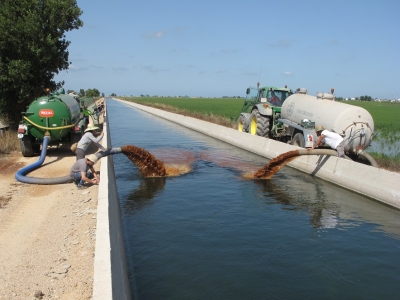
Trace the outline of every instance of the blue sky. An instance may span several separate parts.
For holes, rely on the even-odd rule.
[[[81,17],[84,27],[67,33],[67,38],[71,43],[68,49],[71,64],[69,70],[61,72],[54,77],[56,81],[65,80],[64,88],[74,90],[96,88],[103,94],[132,95],[146,94],[170,96],[181,95],[210,97],[237,96],[244,97],[247,86],[255,86],[258,81],[263,85],[287,86],[293,89],[305,87],[312,96],[317,92],[328,92],[334,87],[336,95],[342,97],[355,97],[365,95],[380,98],[400,98],[400,1],[396,0],[245,0],[228,1],[224,0],[112,0],[76,0],[83,13]]]

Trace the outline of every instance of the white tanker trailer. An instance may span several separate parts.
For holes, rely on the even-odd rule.
[[[334,101],[334,95],[326,93],[321,93],[316,96],[307,95],[305,89],[301,89],[299,93],[289,96],[284,102],[281,108],[281,118],[279,121],[295,128],[299,126],[301,127],[300,131],[304,131],[310,127],[314,127],[320,125],[329,130],[337,133],[343,137],[345,142],[345,153],[352,155],[358,155],[366,149],[370,144],[374,135],[374,122],[372,117],[368,111],[360,107]],[[304,146],[310,140],[304,133]],[[312,130],[314,141],[316,136],[315,130]]]
[[[333,88],[330,93],[317,93],[317,96],[308,95],[306,88],[298,89],[297,93],[292,94],[281,100],[281,105],[274,105],[265,100],[264,95],[272,92],[276,93],[283,89],[271,87],[258,88],[258,96],[255,96],[254,92],[247,90],[248,97],[246,99],[239,121],[238,130],[290,143],[297,146],[305,148],[312,147],[317,138],[315,127],[321,125],[326,129],[340,134],[344,138],[345,150],[346,155],[355,158],[362,156],[369,160],[371,164],[376,166],[376,162],[365,150],[370,144],[374,136],[374,122],[372,117],[368,111],[360,107],[334,101]],[[266,123],[269,129],[262,128]]]

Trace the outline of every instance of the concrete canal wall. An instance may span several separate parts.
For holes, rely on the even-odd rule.
[[[127,272],[127,267],[121,222],[120,209],[117,191],[113,160],[111,155],[101,158],[100,176],[101,175],[98,193],[97,222],[96,229],[96,238],[94,268],[93,300],[102,300],[119,299],[117,300],[131,299],[130,290]],[[104,136],[102,142],[103,146],[107,148],[112,146],[110,140],[109,129],[106,120],[103,125]]]
[[[376,168],[351,161],[331,156],[311,155],[313,156],[300,156],[288,164],[288,166],[333,183],[386,204],[400,209],[400,174]],[[271,159],[281,154],[298,148],[294,146],[242,132],[237,130],[177,114],[172,113],[126,101],[116,99],[127,105],[173,122],[215,138],[267,158]]]

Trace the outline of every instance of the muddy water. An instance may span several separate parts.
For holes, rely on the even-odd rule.
[[[151,153],[146,150],[139,147],[132,145],[125,145],[121,147],[122,153],[126,155],[139,169],[140,173],[145,177],[157,177],[166,176],[167,173],[163,162],[154,157]]]
[[[253,176],[254,178],[263,179],[269,179],[282,168],[288,163],[300,155],[298,150],[294,150],[282,154],[272,159],[262,168],[255,172]]]
[[[400,295],[399,283],[400,263],[400,212],[285,166],[269,180],[248,180],[242,175],[253,173],[267,164],[267,160],[166,121],[152,117],[114,101],[108,101],[108,114],[113,146],[132,145],[145,149],[166,165],[171,164],[189,167],[189,172],[178,176],[144,178],[139,169],[124,155],[113,155],[122,216],[132,294],[138,299],[356,299],[398,299]]]
[[[188,172],[191,170],[189,163],[181,164],[175,163],[181,159],[177,158],[178,153],[173,153],[176,151],[171,150],[172,155],[169,156],[171,160],[173,156],[177,156],[173,163],[166,165],[163,161],[158,159],[152,154],[146,150],[136,146],[132,145],[125,145],[121,147],[122,153],[126,155],[134,165],[138,168],[140,172],[143,177],[153,177],[174,176],[178,176]],[[163,152],[158,155],[162,156]]]

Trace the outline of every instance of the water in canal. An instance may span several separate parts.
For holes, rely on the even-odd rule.
[[[270,180],[246,180],[242,174],[255,171],[267,163],[266,159],[137,110],[117,101],[108,99],[107,108],[113,147],[131,144],[146,149],[163,162],[189,166],[190,172],[177,177],[143,178],[135,165],[123,154],[113,155],[121,211],[132,295],[138,299],[400,299],[400,212],[364,197],[298,171],[285,167]]]

